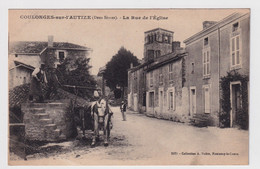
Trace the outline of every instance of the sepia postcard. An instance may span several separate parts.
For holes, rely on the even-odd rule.
[[[249,165],[249,122],[250,64],[250,9],[216,9],[195,9],[8,9],[8,61],[9,113],[8,166],[48,166],[65,165],[100,166],[173,165]]]

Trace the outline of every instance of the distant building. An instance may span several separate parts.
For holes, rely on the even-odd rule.
[[[84,58],[88,56],[91,49],[86,47],[66,42],[53,42],[53,36],[48,36],[48,42],[32,41],[26,41],[10,42],[9,45],[9,87],[12,88],[19,85],[30,82],[31,74],[35,67],[39,67],[41,63],[45,63],[47,67],[57,67],[63,62],[65,58],[71,58],[70,63],[71,63],[69,68],[73,69],[74,62],[77,58],[82,57]]]
[[[198,115],[202,114],[206,115],[212,126],[213,125],[220,125],[220,112],[223,112],[222,93],[224,89],[221,88],[221,77],[226,77],[228,73],[235,74],[237,73],[243,76],[249,77],[250,32],[250,14],[240,14],[236,13],[229,16],[218,22],[210,22],[208,21],[203,23],[203,30],[190,37],[184,41],[188,55],[186,62],[187,64],[186,68],[187,76],[187,82],[186,84],[189,89],[190,105],[190,111],[191,115]],[[228,114],[226,121],[229,121],[229,126],[233,127],[237,125],[238,116],[238,112],[242,107],[242,98],[241,87],[242,83],[240,79],[235,78],[229,82],[227,87],[230,91],[227,97],[231,99],[225,102],[230,102],[230,112],[226,112]],[[246,84],[247,88],[250,85]]]

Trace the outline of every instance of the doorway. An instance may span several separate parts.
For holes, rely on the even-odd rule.
[[[163,107],[164,101],[163,88],[160,88],[159,91],[159,109],[160,113],[163,113]]]
[[[137,94],[134,94],[134,111],[137,112],[138,110],[138,101]]]
[[[192,115],[191,116],[195,114],[196,114],[196,87],[190,87],[190,114],[188,115]]]
[[[154,113],[154,92],[150,92],[149,95],[149,106],[152,112],[153,115]]]
[[[242,104],[241,89],[241,82],[231,82],[230,87],[230,98],[231,104],[230,121],[230,127],[235,127],[239,124],[237,123],[238,117],[238,111],[242,108]]]

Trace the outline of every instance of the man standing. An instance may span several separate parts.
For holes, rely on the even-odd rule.
[[[37,103],[38,102],[42,103],[44,99],[43,98],[42,87],[41,83],[47,83],[47,81],[45,73],[45,64],[42,63],[40,67],[41,68],[35,68],[35,69],[32,73],[32,77],[30,85],[29,97],[29,101],[33,101],[33,97],[36,96],[38,97]]]
[[[123,121],[126,121],[126,114],[125,116],[126,108],[126,102],[124,101],[123,100],[120,107],[123,119]]]
[[[46,72],[45,70],[45,72],[47,76],[47,91],[45,97],[45,99],[50,100],[51,98],[51,94],[52,94],[57,97],[58,97],[57,92],[59,85],[61,86],[61,85],[58,80],[58,77],[57,77],[55,69],[48,69],[50,70]]]

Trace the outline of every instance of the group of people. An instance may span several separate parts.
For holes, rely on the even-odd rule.
[[[47,91],[45,97],[46,100],[50,99],[51,92],[52,93],[57,93],[57,89],[60,84],[57,78],[56,72],[52,72],[52,69],[48,70],[48,72],[44,64],[42,63],[40,67],[35,69],[32,73],[31,84],[30,82],[29,101],[32,102],[44,103],[44,98],[42,89],[42,85],[44,84],[48,87],[46,87]],[[93,113],[94,127],[94,134],[91,146],[95,146],[98,134],[100,122],[101,118],[104,123],[104,133],[105,137],[104,144],[106,146],[108,145],[108,141],[110,130],[109,128],[108,130],[108,125],[112,124],[111,119],[112,114],[113,114],[110,109],[108,103],[104,98],[102,99],[100,91],[95,90],[93,94],[94,101],[91,109]],[[123,121],[126,121],[126,109],[127,105],[125,100],[123,100],[120,106],[120,110],[122,115]]]
[[[43,62],[39,68],[35,68],[33,72],[32,71],[32,76],[30,86],[29,97],[29,101],[33,102],[35,99],[35,102],[42,103],[44,102],[44,100],[42,88],[42,84],[45,84],[47,87],[47,91],[45,97],[45,99],[49,100],[50,98],[51,93],[52,93],[56,94],[57,92],[58,85],[59,85],[57,77],[55,73],[56,72],[48,72],[48,79],[46,73],[46,68],[44,63]],[[122,114],[123,121],[126,121],[126,113],[125,115],[126,109],[126,101],[122,101],[120,106],[120,110]],[[99,92],[95,90],[94,93],[94,98],[98,98],[100,97],[100,93],[97,93]]]

